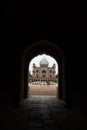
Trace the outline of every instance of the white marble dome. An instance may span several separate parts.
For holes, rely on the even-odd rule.
[[[44,58],[40,61],[40,64],[49,64],[48,60]]]

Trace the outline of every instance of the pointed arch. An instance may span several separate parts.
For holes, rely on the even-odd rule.
[[[21,71],[22,69],[21,74],[21,86],[22,90],[21,92],[21,96],[27,98],[28,94],[27,96],[28,92],[28,67],[31,60],[36,56],[40,54],[44,54],[44,53],[53,57],[57,62],[59,66],[59,73],[58,77],[59,83],[58,82],[59,86],[58,95],[57,95],[59,99],[65,100],[65,58],[62,50],[57,46],[53,43],[49,41],[45,40],[40,40],[42,41],[38,41],[34,43],[33,44],[28,46],[24,51],[23,55],[22,56],[22,63],[21,68],[22,66]]]

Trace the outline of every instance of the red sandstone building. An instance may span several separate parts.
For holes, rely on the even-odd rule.
[[[37,67],[34,62],[33,67],[33,74],[32,75],[33,81],[55,81],[56,80],[55,73],[55,67],[56,67],[54,63],[52,67],[49,67],[49,61],[48,63],[47,59],[43,58],[40,62],[40,67]]]

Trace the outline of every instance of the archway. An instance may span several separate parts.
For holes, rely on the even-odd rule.
[[[34,95],[32,96],[36,95],[43,96],[41,95],[45,96],[43,95],[48,96],[57,96],[58,94],[58,64],[54,58],[48,55],[44,54],[40,55],[38,55],[31,60],[29,66],[28,79],[29,95]]]
[[[65,59],[64,55],[62,51],[59,47],[48,41],[42,40],[34,43],[26,49],[25,49],[24,53],[22,57],[22,61],[21,76],[21,97],[23,98],[27,98],[28,94],[28,67],[31,60],[33,58],[39,54],[43,54],[43,53],[47,54],[51,56],[58,62],[59,68],[59,86],[58,95],[57,95],[59,99],[65,100],[66,96],[65,89]]]

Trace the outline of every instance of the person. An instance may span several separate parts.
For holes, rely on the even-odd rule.
[[[48,85],[48,79],[47,81],[47,87]]]
[[[50,85],[50,79],[48,82],[48,85]]]
[[[50,85],[50,81],[48,80],[47,82],[47,86]]]

